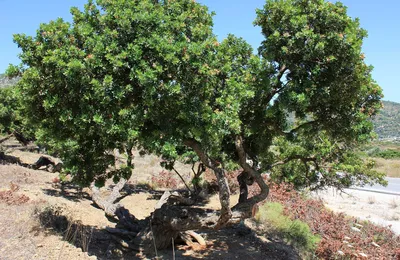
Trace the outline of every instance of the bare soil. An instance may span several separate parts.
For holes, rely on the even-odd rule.
[[[125,251],[112,242],[111,235],[105,231],[105,227],[114,227],[116,223],[106,217],[103,211],[92,204],[89,189],[81,190],[72,184],[66,185],[61,189],[60,185],[53,182],[59,174],[40,170],[34,170],[15,165],[5,165],[0,163],[0,192],[10,192],[13,200],[0,199],[0,259],[132,259],[154,259],[155,255],[143,255],[133,251]],[[207,241],[207,247],[181,245],[175,240],[175,250],[170,249],[157,252],[159,259],[173,259],[173,253],[176,259],[300,259],[294,249],[281,241],[266,238],[253,220],[248,220],[238,226],[216,231],[199,232]],[[126,188],[127,195],[120,202],[134,214],[137,218],[142,219],[150,215],[163,191],[149,189],[145,183],[151,181],[151,176],[158,173],[160,169],[156,158],[150,156],[145,158],[136,158],[136,169]],[[23,161],[32,163],[39,158],[40,154],[18,151],[11,153]],[[209,202],[205,207],[219,209],[218,196],[211,196]],[[56,225],[66,225],[67,229],[58,230]],[[43,212],[50,212],[56,215],[43,217]],[[238,196],[232,196],[232,204],[237,202]],[[27,196],[30,200],[22,201],[20,196]],[[52,224],[47,226],[43,221],[47,221]],[[184,173],[185,169],[181,168]]]
[[[357,190],[346,189],[345,193],[337,191],[333,189],[328,189],[328,190],[315,193],[312,195],[324,201],[325,206],[336,212],[342,212],[348,215],[365,220],[368,220],[376,224],[389,227],[400,236],[400,196]]]

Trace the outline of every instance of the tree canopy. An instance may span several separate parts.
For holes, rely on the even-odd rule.
[[[22,75],[17,88],[23,105],[23,112],[38,129],[37,138],[50,143],[63,159],[68,171],[84,186],[95,180],[101,185],[107,177],[129,178],[132,166],[128,160],[126,167],[115,171],[107,171],[115,160],[112,149],[130,152],[133,147],[163,156],[170,161],[184,158],[189,153],[215,172],[218,180],[222,210],[230,216],[229,194],[224,169],[231,167],[241,167],[261,188],[261,194],[243,201],[253,204],[266,198],[269,190],[260,173],[270,172],[273,179],[293,182],[300,187],[307,186],[317,187],[331,185],[343,188],[356,183],[384,182],[383,175],[372,170],[372,162],[365,162],[352,153],[352,148],[372,138],[372,123],[366,119],[378,112],[383,91],[371,77],[372,67],[365,64],[362,43],[367,31],[360,28],[359,21],[349,17],[345,6],[338,2],[334,4],[323,0],[267,0],[265,6],[258,10],[254,24],[261,27],[264,38],[256,55],[246,40],[230,35],[220,43],[212,31],[212,13],[204,6],[191,0],[99,0],[95,2],[90,0],[82,11],[72,7],[73,23],[59,19],[41,25],[35,36],[15,35],[14,40],[22,50],[21,65],[9,67],[8,75]]]

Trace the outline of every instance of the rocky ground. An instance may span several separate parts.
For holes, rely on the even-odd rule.
[[[57,182],[58,173],[53,173],[43,170],[35,170],[13,164],[6,164],[0,164],[0,259],[104,259],[155,259],[153,255],[142,255],[132,251],[125,251],[112,242],[111,235],[103,229],[108,226],[113,228],[115,224],[104,215],[103,211],[92,204],[90,190],[86,189],[81,190],[72,185],[66,185],[62,187]],[[180,244],[176,240],[174,252],[171,248],[157,253],[159,259],[298,259],[296,252],[289,246],[279,241],[268,239],[251,219],[243,225],[218,231],[198,232],[207,240],[207,246],[194,245],[190,246]],[[150,215],[163,192],[162,190],[152,190],[143,184],[150,181],[152,174],[157,174],[159,170],[158,161],[152,157],[134,159],[138,160],[134,174],[127,187],[130,195],[123,198],[120,202],[134,214],[137,218],[142,219]],[[26,163],[32,163],[39,158],[40,154],[21,151],[7,151]],[[205,207],[218,209],[219,205],[218,198],[215,194]],[[238,196],[232,196],[232,203],[237,202]]]

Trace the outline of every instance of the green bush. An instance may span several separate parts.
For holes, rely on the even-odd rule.
[[[375,154],[374,156],[379,157],[386,159],[396,159],[400,158],[400,153],[399,151],[388,149],[390,150],[387,150],[381,151]]]
[[[256,220],[261,223],[266,224],[277,236],[282,237],[285,241],[299,249],[300,251],[307,252],[314,252],[320,240],[319,236],[312,234],[310,227],[306,223],[299,220],[292,220],[287,216],[283,215],[283,207],[280,203],[274,202],[269,202],[261,206],[257,215],[256,216]]]
[[[378,147],[374,147],[376,148],[371,148],[366,151],[367,156],[376,157],[387,159],[400,159],[400,150],[388,149],[382,149]]]

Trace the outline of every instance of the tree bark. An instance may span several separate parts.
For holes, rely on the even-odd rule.
[[[239,163],[243,169],[250,177],[254,179],[254,180],[260,188],[261,190],[260,194],[246,200],[241,203],[237,204],[234,208],[243,210],[244,211],[248,210],[251,215],[254,206],[258,203],[264,200],[268,197],[269,192],[269,188],[262,177],[260,173],[249,165],[246,160],[246,153],[244,149],[243,142],[243,138],[238,135],[235,139],[235,145],[237,153],[239,157]]]
[[[237,205],[231,208],[229,203],[230,193],[224,170],[218,162],[208,157],[201,147],[199,143],[193,140],[188,140],[185,144],[192,148],[197,154],[205,166],[211,168],[216,175],[219,187],[219,197],[221,205],[221,209],[219,212],[214,210],[193,207],[194,202],[188,198],[185,198],[174,192],[165,192],[152,215],[144,220],[139,221],[126,209],[121,205],[115,203],[116,200],[121,197],[120,190],[124,187],[126,180],[121,180],[118,184],[114,186],[110,195],[105,199],[100,196],[100,190],[92,184],[92,195],[93,201],[111,217],[117,217],[119,221],[117,225],[116,229],[108,229],[112,235],[122,237],[117,240],[123,246],[146,252],[153,252],[157,249],[162,249],[171,246],[172,239],[176,239],[183,231],[184,235],[196,233],[185,233],[191,230],[201,230],[218,229],[222,227],[237,224],[243,219],[251,217],[256,209],[257,203],[266,199],[268,195],[269,189],[260,174],[246,162],[246,155],[243,145],[243,140],[239,135],[235,141],[236,148],[239,158],[239,162],[244,171],[239,175],[238,180],[240,184],[242,193]],[[247,186],[252,184],[254,181],[259,185],[261,193],[251,198],[247,198],[248,193]],[[127,245],[127,237],[131,242]],[[137,235],[132,239],[133,234]]]
[[[207,155],[204,151],[201,146],[197,141],[193,139],[189,139],[184,142],[185,144],[193,149],[199,157],[203,164],[207,167],[213,170],[215,174],[219,188],[219,198],[221,206],[220,216],[219,220],[214,227],[216,229],[223,227],[229,220],[232,216],[232,212],[230,206],[230,192],[228,182],[225,176],[225,172],[220,163],[214,160]]]

